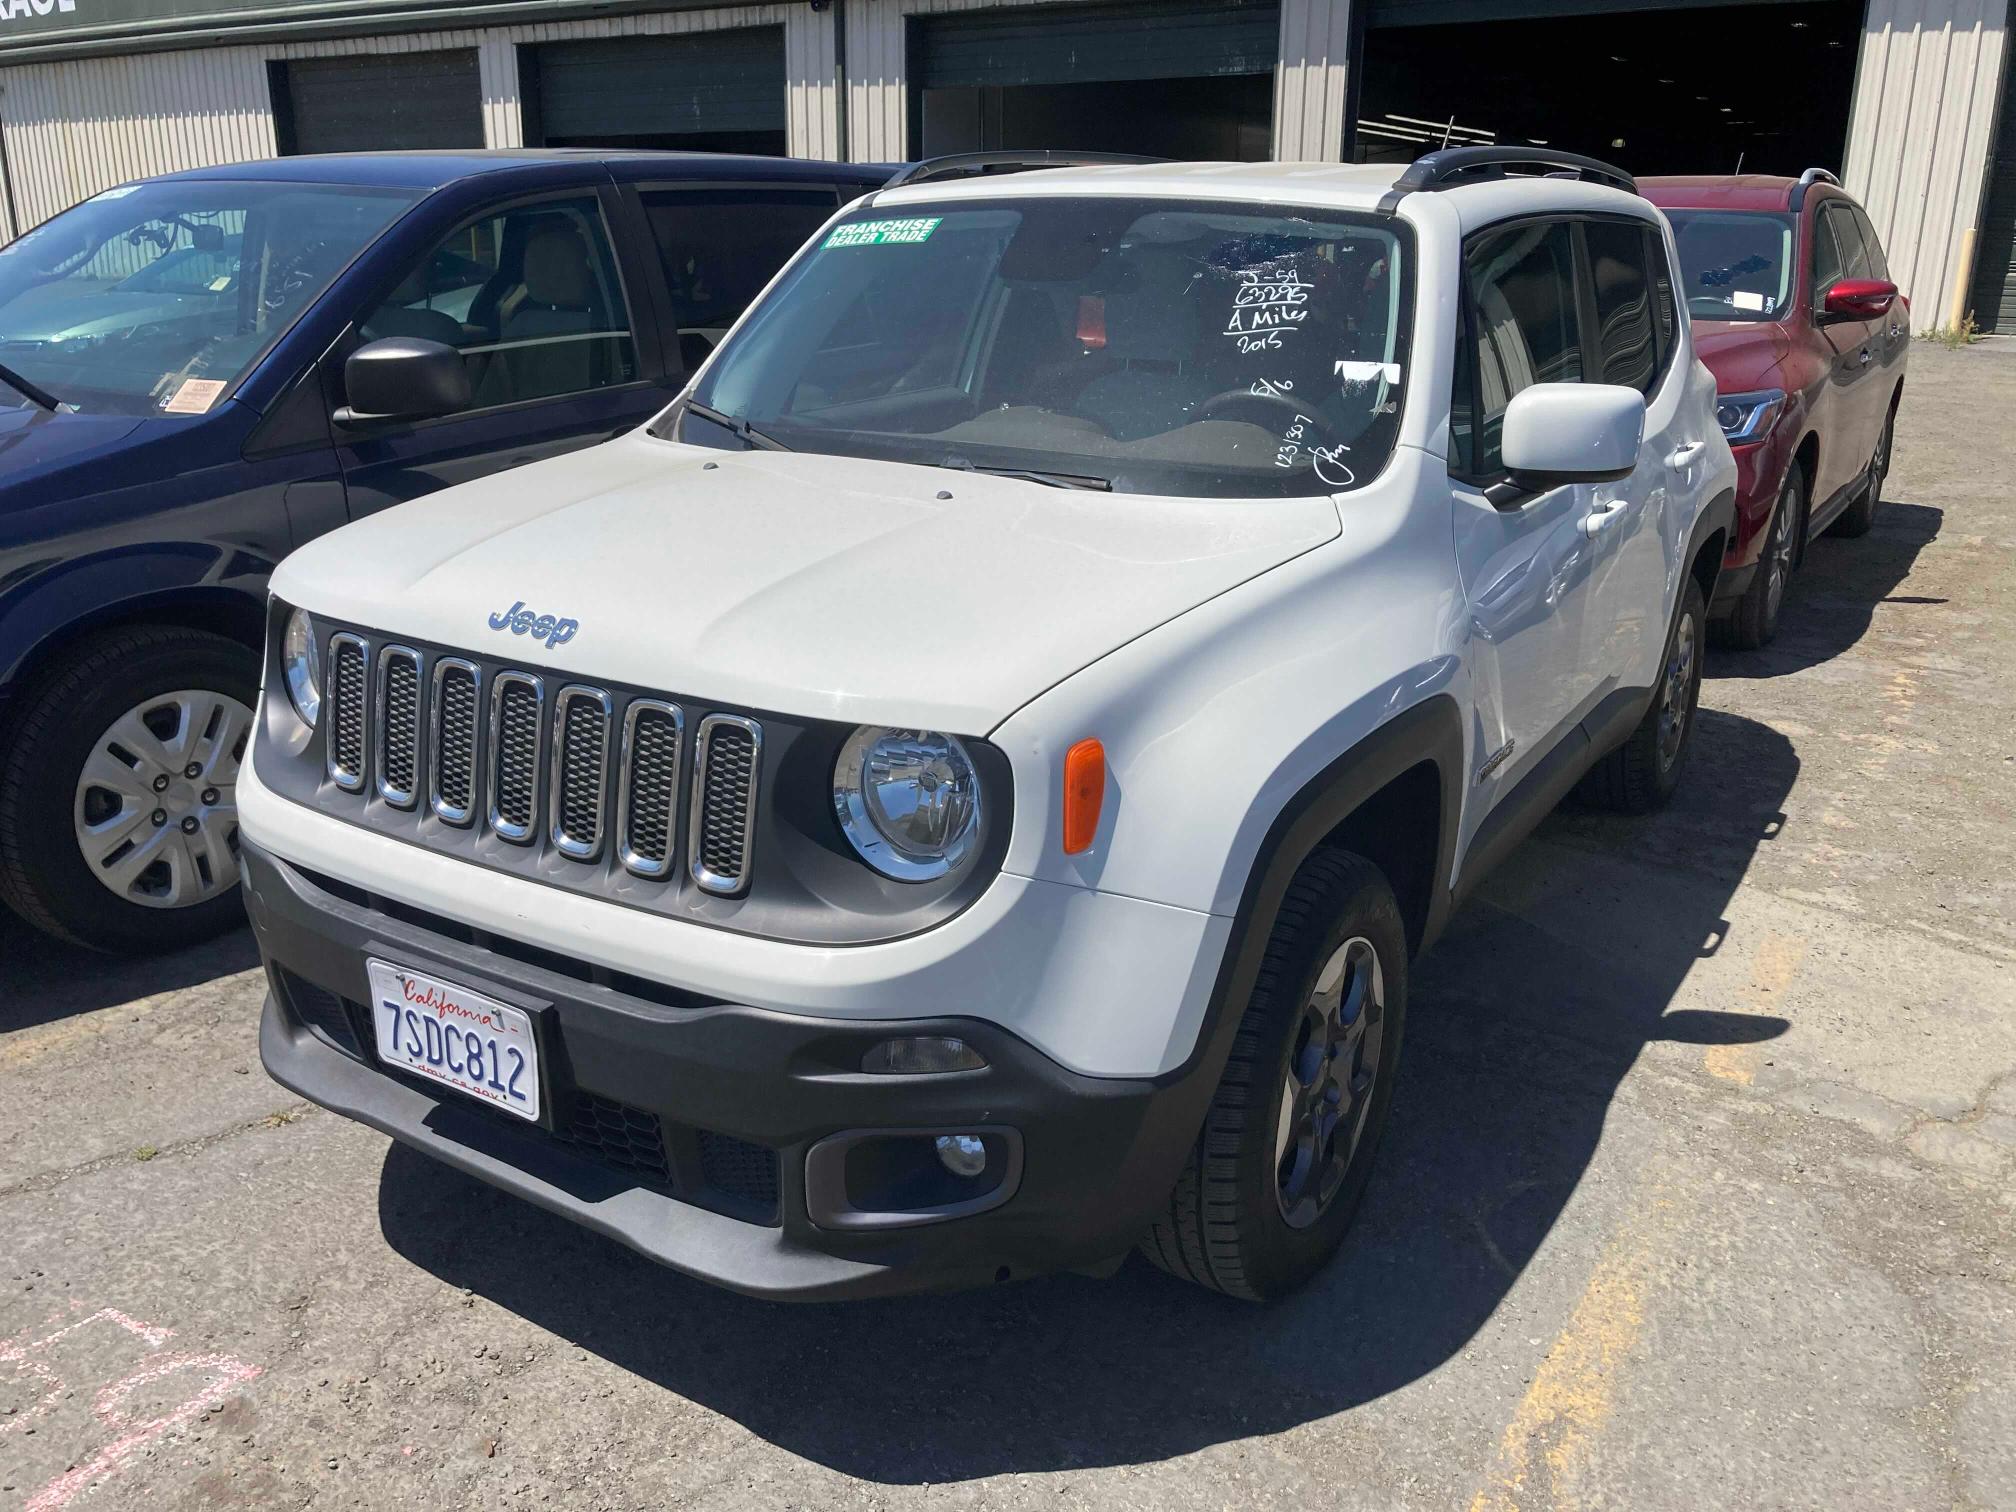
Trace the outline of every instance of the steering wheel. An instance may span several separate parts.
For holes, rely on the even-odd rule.
[[[1239,405],[1264,406],[1286,416],[1282,429],[1299,422],[1320,433],[1322,440],[1334,439],[1322,420],[1310,414],[1293,398],[1281,393],[1240,388],[1225,390],[1203,401],[1191,417],[1198,421],[1210,418],[1217,413]]]

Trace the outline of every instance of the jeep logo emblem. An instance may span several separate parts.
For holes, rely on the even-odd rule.
[[[515,635],[529,635],[545,644],[550,650],[571,640],[578,630],[578,621],[570,618],[559,618],[549,614],[536,615],[519,600],[508,609],[488,616],[488,624],[493,631],[508,631]]]

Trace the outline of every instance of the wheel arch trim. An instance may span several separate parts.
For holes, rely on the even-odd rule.
[[[264,636],[264,583],[274,564],[207,543],[165,544],[111,551],[55,565],[0,596],[0,696],[15,688],[50,657],[85,635],[119,626],[154,623],[209,630],[256,650]]]

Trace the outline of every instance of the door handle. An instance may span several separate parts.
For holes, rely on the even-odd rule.
[[[1582,523],[1582,531],[1586,538],[1594,539],[1623,516],[1626,499],[1621,497],[1616,499],[1598,502]]]
[[[1694,441],[1681,446],[1668,454],[1666,461],[1669,467],[1678,470],[1688,468],[1706,448],[1706,443],[1702,441]]]

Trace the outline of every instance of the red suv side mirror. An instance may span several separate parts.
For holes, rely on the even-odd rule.
[[[1847,279],[1835,283],[1828,288],[1823,299],[1823,310],[1829,315],[1850,319],[1875,319],[1886,313],[1899,295],[1899,288],[1892,281],[1877,279]]]

